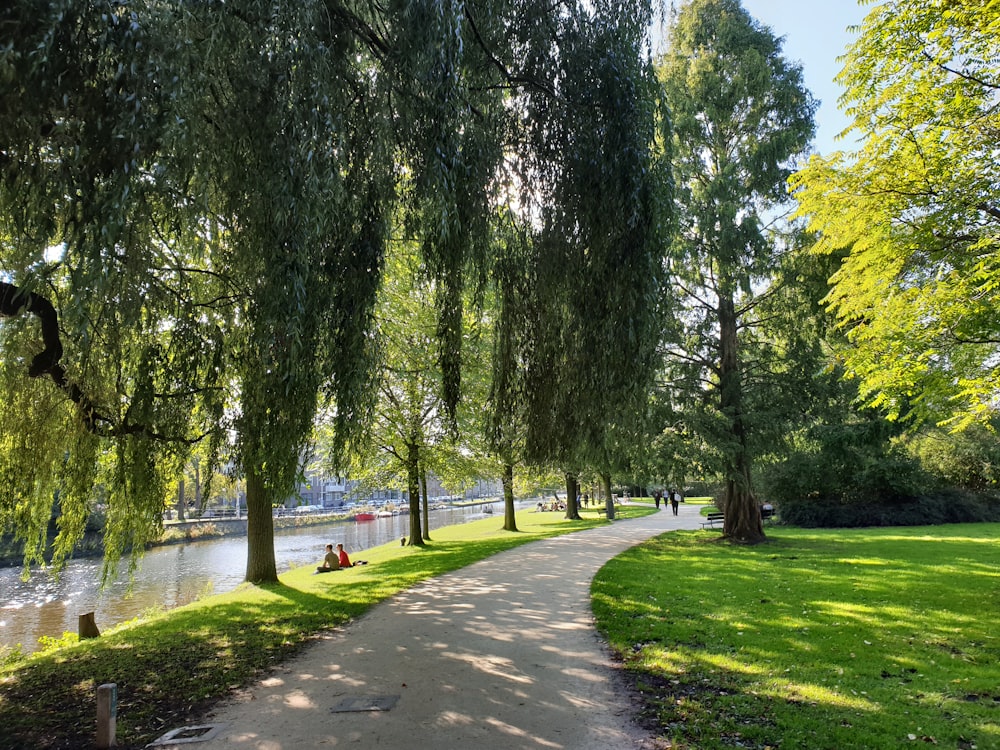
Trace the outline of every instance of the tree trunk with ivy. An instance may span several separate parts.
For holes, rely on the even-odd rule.
[[[765,539],[762,522],[751,482],[751,465],[747,442],[747,432],[744,418],[742,384],[738,340],[738,320],[732,294],[723,294],[720,300],[718,315],[720,323],[720,410],[730,421],[731,450],[729,456],[724,504],[724,535],[734,541],[745,543],[757,543]]]

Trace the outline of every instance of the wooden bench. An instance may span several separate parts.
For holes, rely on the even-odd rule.
[[[709,512],[706,516],[705,520],[700,524],[703,529],[707,527],[715,528],[715,522],[724,522],[724,512]]]
[[[724,523],[724,512],[713,512],[707,514],[705,519],[701,524],[702,528],[715,528],[715,522]],[[775,513],[774,508],[762,508],[761,513],[762,521],[766,523],[773,521]]]

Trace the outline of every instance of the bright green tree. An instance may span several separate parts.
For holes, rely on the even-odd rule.
[[[691,0],[680,7],[669,29],[669,49],[660,62],[660,76],[673,123],[673,162],[680,227],[666,255],[670,274],[669,292],[678,307],[667,332],[667,359],[675,385],[685,388],[688,401],[700,404],[701,419],[696,428],[717,453],[725,482],[725,535],[740,542],[759,542],[764,535],[752,484],[753,422],[747,399],[748,379],[753,377],[744,341],[754,325],[778,259],[789,246],[764,228],[787,200],[785,184],[794,158],[804,151],[813,133],[814,101],[803,86],[801,68],[782,58],[780,40],[749,16],[737,0]]]
[[[817,252],[850,251],[836,275],[828,301],[854,346],[843,352],[848,375],[859,379],[861,399],[895,416],[948,422],[958,428],[975,421],[989,422],[995,413],[1000,362],[1000,297],[1000,175],[995,146],[1000,129],[997,93],[1000,88],[1000,2],[917,0],[893,0],[873,7],[846,55],[839,80],[845,88],[842,104],[853,121],[845,137],[859,143],[855,151],[814,159],[791,180],[802,211],[819,235]]]
[[[368,487],[405,486],[409,494],[410,545],[423,545],[429,530],[421,525],[421,471],[434,462],[432,454],[446,439],[447,421],[442,394],[433,285],[421,277],[420,259],[412,244],[393,243],[388,256],[376,313],[380,356],[377,364],[375,404],[366,427],[349,443],[350,476]]]

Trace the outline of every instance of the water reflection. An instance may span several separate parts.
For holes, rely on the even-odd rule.
[[[98,627],[103,629],[155,609],[167,609],[186,604],[206,594],[230,591],[243,581],[246,562],[246,537],[233,537],[152,548],[146,553],[128,596],[128,580],[117,580],[100,592],[99,585],[102,562],[98,559],[72,560],[57,581],[44,572],[35,572],[27,582],[20,579],[21,568],[0,569],[0,646],[21,644],[25,652],[36,650],[39,636],[60,637],[65,630],[76,634],[79,614],[95,611]],[[299,565],[312,565],[321,561],[325,544],[342,542],[352,554],[408,536],[409,520],[406,515],[361,523],[347,521],[275,532],[275,553],[279,574]],[[484,517],[481,507],[432,511],[430,515],[430,530]]]

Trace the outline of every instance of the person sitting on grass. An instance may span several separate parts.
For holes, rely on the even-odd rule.
[[[358,561],[354,563],[351,562],[346,552],[342,543],[337,543],[338,560],[339,566],[343,568],[349,568],[358,565],[366,565],[368,561]]]
[[[322,573],[339,570],[341,566],[338,555],[334,553],[332,544],[327,544],[323,564],[316,569],[316,573]]]

